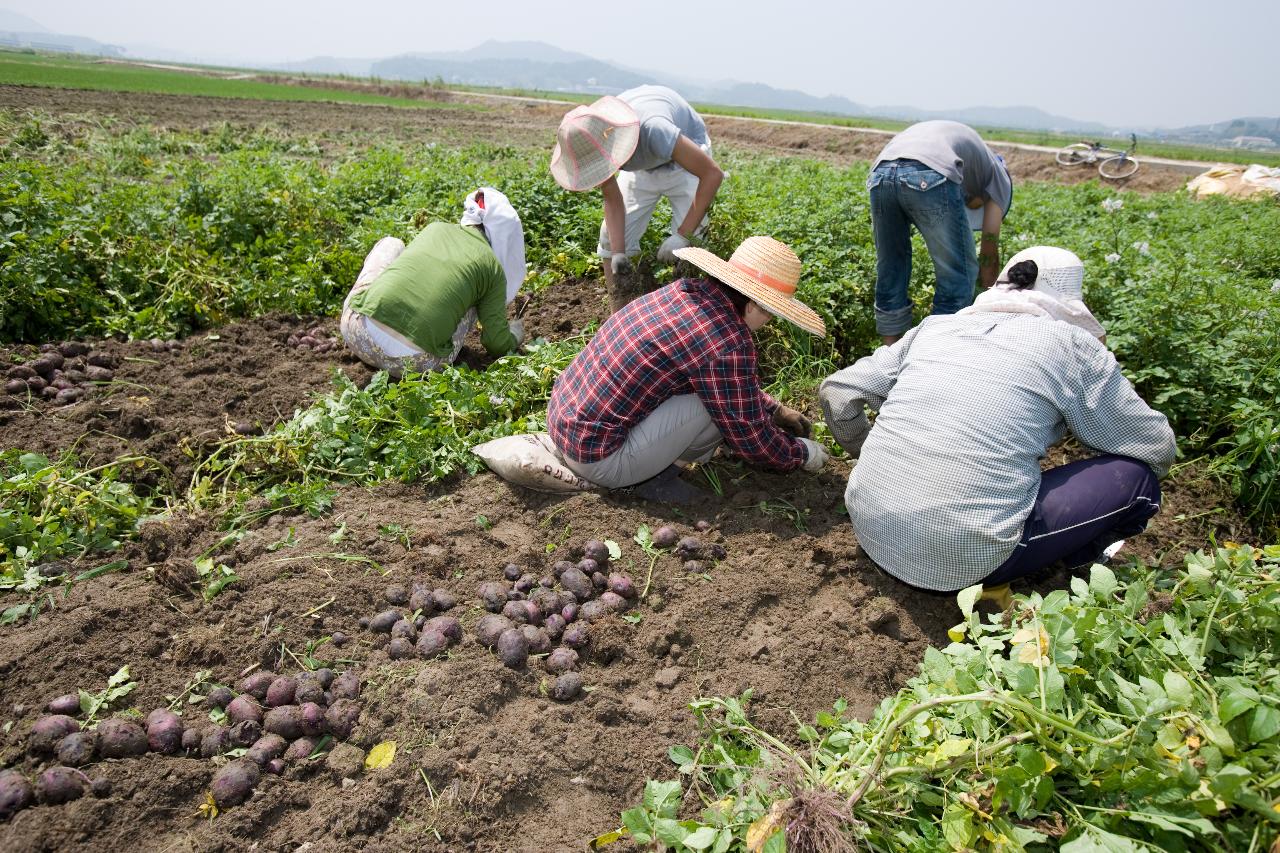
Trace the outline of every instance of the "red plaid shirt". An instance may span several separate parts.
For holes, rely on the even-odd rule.
[[[629,431],[667,400],[676,395],[697,394],[729,446],[747,461],[782,471],[797,469],[808,455],[800,441],[774,425],[771,416],[779,404],[760,389],[756,351],[750,331],[720,288],[706,281],[682,279],[634,301],[610,317],[557,380],[547,410],[548,429],[557,448],[568,457],[582,463],[598,462],[620,449]]]

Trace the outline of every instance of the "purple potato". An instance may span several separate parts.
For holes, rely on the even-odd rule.
[[[361,708],[360,704],[353,699],[337,699],[326,711],[325,718],[330,732],[339,740],[346,740],[351,734],[359,719]]]
[[[56,386],[48,385],[41,390],[41,396],[47,399],[51,400],[55,398],[61,389],[57,388]]]
[[[530,625],[524,625],[521,630],[528,644],[529,654],[537,655],[546,654],[551,651],[551,640],[546,631],[541,628]]]
[[[197,729],[191,728],[185,728],[182,734],[181,743],[181,747],[184,752],[191,753],[198,751],[200,749],[202,741],[202,735]]]
[[[84,794],[87,778],[82,772],[69,767],[55,766],[44,770],[37,779],[36,789],[40,802],[51,805],[58,805],[78,799]]]
[[[606,565],[610,559],[610,552],[606,543],[600,540],[590,540],[584,546],[584,557],[594,560],[601,566]]]
[[[438,588],[432,591],[431,596],[437,611],[444,612],[451,610],[456,606],[457,600],[456,596],[447,590]]]
[[[698,560],[691,560],[684,561],[683,566],[683,570],[691,574],[701,574],[705,569],[704,563]]]
[[[712,529],[712,523],[704,519],[699,519],[695,525],[696,529],[700,532],[706,532]]]
[[[561,578],[564,572],[570,569],[576,568],[576,566],[573,562],[565,560],[561,560],[554,563],[552,567],[552,575],[558,579]]]
[[[273,759],[280,757],[284,752],[288,745],[287,741],[279,735],[273,734],[265,734],[256,741],[245,754],[245,758],[260,766],[265,764]]]
[[[362,617],[357,620],[358,626],[362,629],[367,629],[370,621],[368,617]]]
[[[320,680],[312,673],[305,673],[297,678],[297,686],[294,696],[294,703],[301,705],[308,703],[323,703],[325,691]]]
[[[214,708],[225,709],[230,702],[234,699],[234,695],[230,689],[224,686],[219,686],[210,690],[206,697],[206,701],[209,706]]]
[[[607,587],[607,576],[602,572],[596,571],[591,577],[592,582],[594,589],[598,592],[604,591]]]
[[[504,665],[512,669],[520,669],[525,665],[529,652],[528,641],[521,630],[513,628],[503,632],[498,639],[496,649],[498,656]]]
[[[286,705],[270,709],[265,716],[263,724],[263,730],[269,733],[279,735],[287,740],[295,739],[303,735],[301,709],[295,705]]]
[[[560,590],[557,594],[559,595],[562,607],[568,604],[572,604],[576,605],[580,603],[578,596],[567,590]]]
[[[701,553],[703,549],[703,543],[699,538],[692,536],[687,536],[680,539],[677,544],[677,551],[684,555],[691,556],[695,556]]]
[[[424,614],[420,613],[413,618],[413,625],[416,630],[421,630],[422,626],[425,625],[427,617]]]
[[[574,594],[579,601],[586,601],[594,597],[595,590],[589,577],[576,567],[564,571],[560,578],[560,583],[565,589]]]
[[[416,637],[417,631],[414,622],[403,619],[401,619],[392,626],[391,633],[393,640],[398,638],[406,640],[411,644]]]
[[[74,717],[79,714],[81,710],[79,696],[73,693],[64,695],[57,697],[49,702],[47,708],[50,714],[57,715],[64,715]]]
[[[538,585],[538,580],[532,573],[526,573],[516,580],[513,587],[518,591],[528,593]]]
[[[113,380],[114,376],[114,371],[108,368],[95,365],[88,365],[84,371],[86,378],[92,382],[107,382]]]
[[[413,593],[409,599],[408,606],[411,611],[420,611],[425,614],[431,614],[435,609],[435,602],[431,592],[424,587],[418,587]]]
[[[111,368],[115,367],[115,361],[113,357],[108,354],[101,352],[97,352],[89,355],[85,360],[87,364]]]
[[[509,588],[506,583],[496,582],[486,582],[478,587],[478,595],[487,611],[494,613],[500,612],[507,601]]]
[[[495,614],[487,614],[478,620],[473,630],[480,643],[490,649],[495,648],[499,638],[503,632],[514,627],[512,621],[503,616]]]
[[[223,809],[243,803],[250,797],[260,778],[260,768],[250,760],[237,760],[226,765],[216,772],[211,783],[211,792],[216,805]]]
[[[262,707],[249,694],[242,694],[230,702],[225,709],[228,719],[235,723],[251,720],[257,722],[261,722],[263,715]]]
[[[62,368],[65,363],[65,359],[60,354],[48,352],[29,363],[30,368],[42,376],[48,378],[52,375],[54,371]]]
[[[146,731],[148,743],[151,750],[163,754],[170,755],[178,752],[181,747],[183,730],[181,719],[173,712],[166,709],[158,709],[148,715]]]
[[[141,726],[135,722],[120,718],[113,718],[102,721],[97,728],[100,752],[104,758],[120,758],[144,755],[148,748],[148,736]]]
[[[262,769],[266,772],[272,775],[281,775],[284,771],[286,766],[283,758],[275,758],[265,764]]]
[[[427,621],[425,625],[425,630],[435,630],[445,635],[451,645],[460,642],[463,637],[463,630],[458,618],[447,616],[436,616]]]
[[[580,608],[579,615],[581,619],[590,622],[596,621],[607,615],[610,611],[607,605],[597,600],[588,602]]]
[[[570,626],[565,630],[561,640],[562,644],[572,649],[580,649],[586,646],[590,640],[590,633],[587,626],[579,623]]]
[[[423,631],[419,638],[415,648],[418,656],[428,659],[439,656],[447,651],[451,644],[450,639],[442,632],[436,629],[428,628]]]
[[[19,771],[11,769],[0,771],[0,820],[8,818],[31,805],[35,801],[34,792],[30,783]]]
[[[576,668],[579,661],[579,654],[572,649],[563,646],[551,652],[545,660],[544,666],[548,672],[555,675],[559,675]]]
[[[290,761],[305,760],[314,752],[318,743],[317,739],[309,737],[302,737],[293,741],[289,746],[283,756],[285,760]]]
[[[680,538],[677,530],[673,526],[665,525],[658,528],[652,535],[651,541],[655,547],[663,549],[670,549],[676,546]]]
[[[230,748],[230,740],[229,731],[225,726],[215,725],[204,731],[200,744],[200,756],[206,758],[211,758],[221,754]]]
[[[227,749],[251,746],[262,734],[262,725],[256,720],[244,720],[231,727],[227,735]]]
[[[72,341],[67,341],[59,344],[58,349],[61,355],[67,358],[71,358],[83,356],[89,353],[91,349],[90,345],[82,342]]]
[[[260,701],[265,699],[271,684],[276,676],[269,672],[259,671],[242,680],[240,684],[240,692]]]
[[[341,647],[346,644],[349,638],[343,631],[334,631],[329,640],[337,647]]]
[[[563,633],[566,627],[566,620],[558,613],[547,617],[544,624],[544,628],[548,636],[553,640],[558,640]]]
[[[522,567],[512,563],[508,563],[504,568],[503,572],[505,578],[509,581],[515,581],[521,577],[523,573]]]
[[[335,699],[355,699],[359,697],[361,690],[361,681],[357,672],[348,670],[335,677],[328,690]]]
[[[29,737],[29,750],[39,753],[50,752],[63,737],[79,730],[79,725],[72,717],[65,715],[50,715],[38,719],[32,727]]]
[[[527,596],[522,592],[513,588],[509,589],[507,593],[507,600],[510,601],[524,600]]]
[[[27,387],[30,394],[42,394],[47,386],[47,382],[41,377],[37,376],[27,380]]]
[[[7,370],[7,377],[11,379],[29,380],[37,376],[37,372],[28,365],[14,365]]]
[[[326,668],[321,668],[314,671],[312,674],[316,680],[320,685],[322,689],[328,689],[334,680],[335,675],[332,669]]]
[[[413,641],[404,637],[396,637],[391,640],[387,647],[387,651],[390,658],[394,660],[399,660],[406,659],[413,656],[414,652],[414,646]]]
[[[301,727],[304,735],[313,737],[324,734],[327,728],[325,717],[325,708],[318,703],[308,702],[300,706]]]
[[[503,608],[502,615],[518,625],[531,624],[536,625],[542,622],[542,613],[536,604],[528,600],[508,602]]]
[[[386,587],[384,591],[384,597],[388,603],[395,605],[405,605],[409,600],[409,593],[403,585],[397,584],[393,584]]]
[[[28,393],[28,386],[25,381],[18,379],[9,379],[5,385],[5,392],[11,395],[22,395]]]
[[[564,702],[571,701],[580,694],[583,684],[583,679],[579,673],[570,671],[564,673],[557,677],[550,691],[550,695],[554,700]]]
[[[722,544],[714,543],[708,548],[708,555],[712,560],[717,561],[724,560],[727,556],[727,550]]]
[[[630,603],[627,599],[612,591],[605,591],[600,597],[599,602],[605,606],[610,610],[616,612],[623,612],[630,607]]]
[[[529,601],[536,605],[544,617],[559,612],[561,606],[560,596],[550,589],[540,587],[530,596]]]
[[[563,606],[560,612],[561,616],[566,623],[572,623],[578,618],[579,612],[579,606],[576,603]]]
[[[369,629],[375,633],[390,633],[395,623],[401,620],[403,616],[400,610],[393,609],[380,612],[370,619],[368,625]]]
[[[98,777],[93,780],[90,785],[91,792],[94,797],[100,799],[105,799],[111,795],[113,788],[111,781],[105,777]]]
[[[93,760],[95,754],[97,737],[95,732],[74,732],[63,738],[59,743],[56,749],[56,756],[59,763],[72,767],[79,767],[89,763]]]
[[[591,577],[597,572],[601,571],[601,566],[600,562],[589,557],[586,557],[578,562],[577,567],[584,575]]]
[[[611,573],[608,577],[608,589],[612,592],[625,598],[634,598],[636,595],[635,583],[631,577],[623,573]]]

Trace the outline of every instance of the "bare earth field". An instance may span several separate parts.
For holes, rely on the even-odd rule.
[[[25,751],[30,727],[49,698],[81,688],[97,689],[127,662],[139,686],[128,702],[144,712],[163,705],[201,669],[228,685],[254,669],[293,673],[305,652],[337,670],[358,670],[363,681],[362,711],[349,743],[364,751],[387,739],[399,745],[392,765],[363,771],[359,759],[298,761],[262,780],[251,800],[210,820],[198,813],[216,766],[207,758],[155,755],[98,761],[85,772],[112,782],[109,796],[28,808],[0,826],[0,851],[200,850],[579,850],[637,799],[645,778],[674,776],[667,749],[694,736],[690,699],[754,690],[753,713],[766,728],[784,731],[843,696],[862,717],[913,674],[926,645],[942,644],[959,615],[951,598],[909,591],[880,573],[858,549],[841,502],[849,463],[838,462],[820,476],[776,476],[741,468],[698,507],[682,513],[618,495],[547,496],[515,489],[488,473],[442,483],[340,488],[330,515],[276,515],[257,523],[242,540],[223,545],[217,517],[181,515],[145,526],[139,540],[85,568],[122,556],[127,569],[53,593],[34,622],[0,629],[0,717],[13,723],[0,734],[0,765],[32,773],[43,766]],[[0,445],[51,453],[74,447],[86,464],[137,452],[164,462],[180,493],[198,457],[229,431],[270,429],[328,386],[335,369],[364,384],[370,371],[341,350],[316,355],[287,346],[288,334],[320,324],[336,333],[336,320],[275,315],[229,325],[160,352],[144,342],[93,341],[114,362],[115,378],[69,406],[6,398],[0,413]],[[651,588],[628,622],[614,614],[592,624],[581,668],[587,692],[572,702],[554,702],[540,661],[508,670],[469,633],[483,611],[475,590],[512,562],[541,577],[557,559],[579,560],[586,539],[615,539],[623,549],[617,564],[643,584],[650,562],[631,538],[641,525],[670,524],[724,548],[727,556],[691,571],[671,553],[653,563]],[[324,137],[374,129],[425,141],[547,145],[561,109],[511,103],[482,113],[3,88],[0,106],[184,127],[272,124]],[[361,628],[360,620],[388,607],[385,589],[418,581],[454,593],[467,638],[442,660],[391,660],[385,636]],[[1208,540],[1247,536],[1224,491],[1188,467],[1168,482],[1164,512],[1126,552],[1157,560]],[[872,156],[882,139],[717,118],[710,122],[716,140],[745,148],[853,161]],[[570,336],[603,315],[603,291],[596,282],[568,281],[536,294],[525,318],[531,336]],[[187,584],[194,559],[207,551],[242,578],[207,604]],[[1022,178],[1062,175],[1030,157],[1011,161]],[[1167,189],[1185,179],[1144,170],[1138,189]],[[210,725],[198,704],[185,712],[188,727]],[[35,345],[0,348],[0,364]],[[474,339],[463,360],[484,363]],[[327,640],[338,630],[351,636],[341,648]],[[386,525],[399,525],[407,538],[385,536]]]

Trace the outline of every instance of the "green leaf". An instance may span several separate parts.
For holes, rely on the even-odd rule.
[[[668,752],[668,756],[671,761],[676,764],[682,773],[692,772],[694,761],[694,751],[685,745],[675,745],[670,748]]]
[[[1128,838],[1111,833],[1091,825],[1086,825],[1084,831],[1074,839],[1063,844],[1059,849],[1059,853],[1148,853],[1149,849],[1147,845],[1139,844]]]
[[[958,803],[952,803],[944,809],[941,824],[944,837],[953,850],[962,850],[968,848],[976,833],[972,818],[973,814],[965,805]]]
[[[957,596],[957,603],[962,613],[966,618],[972,614],[976,603],[983,590],[982,584],[978,584],[967,588],[959,592]]]
[[[643,800],[643,804],[646,809],[660,816],[673,818],[676,813],[682,794],[682,786],[679,780],[665,782],[651,779],[645,786]]]
[[[1180,707],[1187,708],[1193,704],[1194,696],[1192,685],[1184,676],[1175,671],[1169,671],[1164,674],[1163,681],[1163,686],[1170,700]]]
[[[636,839],[638,843],[646,843],[640,841],[640,836],[648,837],[652,832],[652,825],[648,811],[644,808],[633,808],[621,812],[621,818],[623,823]]]
[[[1089,589],[1100,599],[1110,599],[1114,594],[1118,586],[1116,575],[1109,567],[1099,564],[1094,564],[1090,569]]]
[[[1249,736],[1255,743],[1268,740],[1280,732],[1280,710],[1268,705],[1260,705],[1254,710],[1249,729]]]
[[[714,827],[706,826],[700,826],[699,828],[685,836],[682,843],[688,848],[694,850],[704,850],[710,847],[716,841],[717,835],[717,831]]]
[[[689,835],[689,831],[673,818],[667,817],[659,817],[654,822],[654,835],[662,843],[673,846],[683,844],[685,839]]]
[[[1223,723],[1229,722],[1242,714],[1258,705],[1260,698],[1259,694],[1251,688],[1241,685],[1234,685],[1220,698],[1219,709],[1219,720]]]
[[[786,853],[787,848],[785,832],[779,831],[770,835],[761,848],[761,853]]]
[[[610,560],[616,560],[620,559],[622,554],[621,549],[618,543],[611,539],[605,539],[604,543],[610,555]]]

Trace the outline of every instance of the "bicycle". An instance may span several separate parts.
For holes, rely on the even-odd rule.
[[[1072,166],[1097,163],[1099,172],[1105,178],[1118,180],[1130,177],[1138,171],[1139,163],[1132,155],[1136,148],[1136,134],[1131,134],[1131,145],[1123,150],[1106,147],[1100,142],[1080,142],[1067,145],[1058,151],[1055,156],[1057,163],[1063,166]]]

